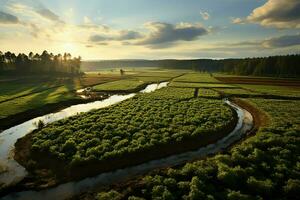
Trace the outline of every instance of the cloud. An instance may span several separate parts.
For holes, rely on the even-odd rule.
[[[26,19],[25,24],[27,20],[28,21],[35,21],[35,23],[40,22],[42,18],[43,19],[48,21],[57,22],[64,24],[64,23],[57,14],[56,14],[41,4],[40,2],[36,1],[29,1],[25,3],[23,1],[22,3],[18,2],[10,1],[6,6],[7,9],[16,14],[22,19]]]
[[[46,8],[42,8],[44,9],[38,9],[36,12],[43,17],[49,20],[59,22],[63,22],[59,19],[61,18],[50,10]]]
[[[142,34],[136,31],[130,31],[124,30],[120,32],[118,38],[117,36],[117,40],[132,40],[137,39],[142,37]]]
[[[35,38],[38,38],[39,34],[40,32],[41,34],[41,32],[40,28],[35,24],[31,23],[26,25],[29,26],[31,35]]]
[[[173,43],[179,41],[190,41],[195,40],[200,36],[208,34],[209,31],[200,24],[195,24],[183,23],[176,25],[166,23],[158,22],[151,22],[146,24],[146,28],[151,31],[150,32],[145,38],[140,41],[139,41],[135,44],[142,45],[147,45],[151,46],[156,45],[161,45],[165,43]]]
[[[100,34],[92,35],[90,36],[89,41],[91,42],[95,42],[112,41],[119,41],[134,40],[142,37],[142,36],[139,32],[133,31],[121,30],[123,31],[119,31],[116,35],[108,35],[110,36]]]
[[[245,24],[245,20],[244,20],[240,18],[231,18],[232,23],[235,24]]]
[[[112,38],[100,35],[92,35],[91,37],[90,35],[89,41],[94,42],[98,42],[110,40]]]
[[[113,32],[109,34],[94,34],[89,37],[89,42],[97,43],[102,42],[121,41],[123,45],[134,45],[141,46],[143,45],[153,49],[163,48],[167,48],[171,47],[175,45],[180,41],[191,41],[196,40],[200,36],[208,34],[209,30],[205,28],[200,24],[196,24],[182,23],[175,25],[166,23],[158,22],[151,22],[144,24],[149,33],[142,33],[137,31],[127,30],[122,30],[117,32]]]
[[[242,47],[240,48],[249,47],[255,47],[260,46],[263,40],[254,40],[252,41],[245,41],[229,43],[225,43],[223,44],[224,46],[237,47]]]
[[[200,13],[201,17],[205,20],[208,20],[210,18],[210,14],[209,13],[204,11],[200,11]]]
[[[289,35],[273,38],[266,40],[262,43],[263,46],[269,48],[277,48],[293,46],[300,45],[300,34],[296,35]]]
[[[103,31],[108,32],[110,29],[111,28],[105,25],[100,25],[93,22],[93,20],[91,20],[88,16],[84,16],[83,19],[83,24],[78,25],[78,28],[89,29],[94,29],[96,31]]]
[[[17,18],[16,16],[0,11],[0,23],[3,24],[18,24],[19,22],[18,16]]]
[[[244,22],[253,23],[257,23],[261,25],[261,26],[270,27],[274,27],[283,29],[286,28],[300,28],[300,1],[298,0],[269,0],[263,5],[253,10],[252,12],[247,18],[243,19],[235,18],[237,19],[233,22],[240,23],[246,23]]]

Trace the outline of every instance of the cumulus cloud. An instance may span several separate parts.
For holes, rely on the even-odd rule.
[[[160,45],[166,43],[173,43],[179,41],[190,41],[198,39],[198,37],[204,35],[208,34],[209,31],[200,24],[195,24],[183,23],[176,25],[166,23],[158,22],[151,22],[146,24],[146,28],[150,30],[150,33],[146,36],[140,41],[139,41],[135,44],[142,45],[147,45],[151,46],[156,45]]]
[[[300,1],[298,0],[269,0],[263,5],[253,10],[252,12],[247,18],[243,19],[235,18],[237,19],[233,21],[237,23],[242,23],[246,22],[251,23],[257,23],[261,25],[266,27],[287,28],[300,28]]]
[[[300,34],[296,35],[289,35],[273,38],[266,40],[262,43],[264,47],[273,48],[277,48],[293,46],[300,45]]]
[[[175,45],[180,41],[192,41],[198,39],[200,36],[208,34],[209,30],[205,28],[200,24],[181,23],[176,25],[166,23],[158,22],[151,22],[144,24],[149,33],[142,33],[137,31],[127,30],[118,31],[117,33],[113,33],[108,35],[106,34],[94,34],[89,37],[89,41],[94,43],[116,41],[121,41],[123,45],[143,45],[153,49],[158,48],[166,48],[171,47]]]
[[[210,14],[209,13],[204,11],[200,11],[200,13],[201,17],[205,20],[208,20],[210,18]]]
[[[19,21],[18,17],[15,16],[8,13],[7,13],[0,11],[0,23],[3,24],[18,24],[19,22]]]
[[[244,24],[245,22],[246,21],[240,18],[231,18],[232,23],[235,24]]]

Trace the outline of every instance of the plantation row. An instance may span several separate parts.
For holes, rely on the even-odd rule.
[[[179,142],[189,138],[204,138],[213,133],[224,131],[225,128],[234,121],[234,117],[233,112],[230,107],[220,100],[211,100],[199,98],[193,98],[194,89],[165,88],[149,94],[140,94],[131,99],[110,107],[93,111],[53,123],[40,130],[33,135],[32,144],[32,150],[35,152],[43,152],[72,163],[73,164],[84,161],[101,161],[137,151],[154,148],[159,145],[167,144],[171,142]]]
[[[156,199],[174,200],[177,199],[225,199],[232,200],[291,199],[298,199],[300,195],[300,141],[299,137],[300,129],[300,122],[299,118],[300,106],[300,101],[267,100],[259,99],[250,99],[250,103],[266,112],[271,119],[268,125],[260,129],[256,135],[248,139],[225,154],[221,154],[213,157],[187,164],[183,167],[173,168],[158,171],[146,176],[135,185],[125,186],[121,189],[98,193],[95,197],[102,200],[115,200],[126,199],[133,200]]]

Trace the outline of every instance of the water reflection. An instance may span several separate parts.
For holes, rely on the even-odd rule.
[[[154,84],[148,85],[145,89],[140,91],[142,93],[149,93],[161,88],[166,87],[168,84],[168,82],[164,82],[159,84]]]

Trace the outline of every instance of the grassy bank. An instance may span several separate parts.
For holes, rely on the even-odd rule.
[[[77,89],[83,88],[97,84],[104,83],[117,80],[121,78],[120,76],[112,75],[96,75],[85,75],[81,77],[61,77],[57,78],[51,77],[38,77],[34,76],[21,78],[12,80],[6,80],[1,82],[0,91],[0,130],[7,128],[16,124],[43,114],[46,114],[76,103],[85,102],[81,100],[74,94]]]

